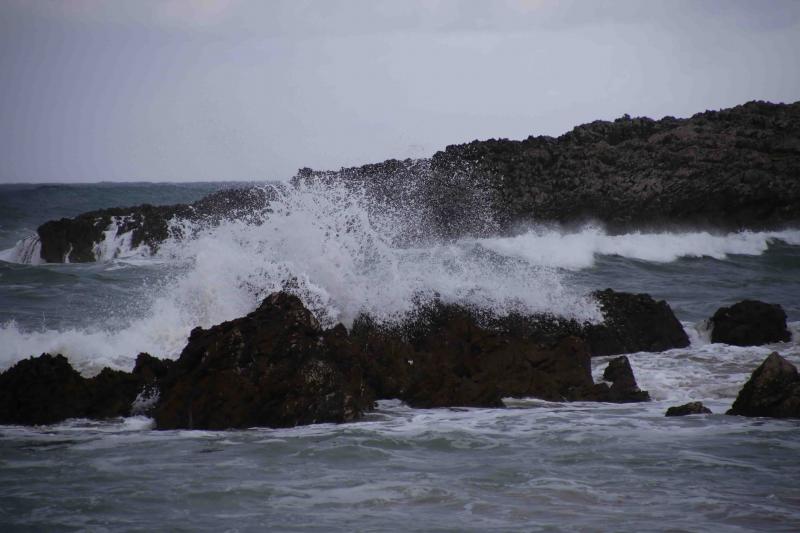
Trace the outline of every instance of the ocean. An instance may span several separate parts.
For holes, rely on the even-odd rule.
[[[98,263],[39,264],[32,236],[40,223],[104,207],[191,202],[232,183],[102,183],[67,185],[0,185],[0,371],[25,358],[45,352],[64,354],[79,371],[90,376],[106,366],[130,371],[137,353],[176,358],[193,327],[205,327],[249,313],[268,293],[290,286],[325,325],[349,324],[362,311],[384,321],[397,320],[428,296],[503,312],[548,312],[584,321],[598,321],[600,312],[587,293],[600,288],[646,293],[668,302],[692,339],[688,348],[629,355],[638,383],[654,400],[644,404],[550,403],[532,399],[507,400],[507,409],[411,409],[397,401],[384,401],[361,421],[350,424],[228,431],[156,431],[144,416],[108,421],[72,420],[46,427],[0,426],[0,528],[4,531],[151,530],[426,531],[709,531],[800,531],[800,421],[724,416],[750,373],[773,350],[800,366],[800,227],[767,232],[716,233],[707,231],[607,233],[599,224],[570,229],[530,225],[506,235],[404,240],[419,219],[412,210],[377,209],[366,196],[335,186],[281,187],[266,216],[207,225],[174,221],[182,230],[153,252],[111,232],[97,251]],[[788,316],[794,340],[770,346],[743,348],[710,343],[706,321],[717,308],[747,298],[781,304]],[[666,407],[699,399],[714,415],[664,418]],[[597,381],[609,358],[592,360]]]

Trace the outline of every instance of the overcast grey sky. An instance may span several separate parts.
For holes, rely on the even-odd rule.
[[[559,135],[580,123],[623,115],[678,116],[735,105],[754,99],[789,102],[800,100],[800,0],[650,1],[451,0],[275,1],[214,0],[202,1],[0,0],[0,182],[36,181],[285,179],[303,165],[323,170],[396,158],[427,156],[449,144],[493,137],[524,138],[531,134]]]

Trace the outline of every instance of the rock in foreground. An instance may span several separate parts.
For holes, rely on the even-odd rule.
[[[753,373],[748,381],[740,391],[732,407],[726,414],[754,417],[800,418],[800,379],[797,368],[774,351]]]
[[[675,348],[683,348],[690,344],[687,334],[667,303],[663,300],[657,301],[647,294],[634,294],[614,291],[609,289],[592,293],[600,304],[605,319],[602,324],[588,326],[585,330],[585,336],[588,342],[593,356],[604,356],[643,351],[657,352]]]
[[[0,423],[44,424],[75,417],[104,418],[142,413],[154,416],[158,429],[217,429],[257,427],[288,427],[313,423],[353,421],[372,408],[374,399],[399,398],[414,407],[503,407],[503,397],[533,397],[553,401],[633,402],[650,400],[648,394],[638,389],[627,357],[612,360],[603,378],[613,384],[592,382],[589,345],[569,328],[561,331],[546,319],[537,325],[535,317],[493,318],[470,308],[437,302],[421,307],[403,323],[379,326],[367,316],[359,318],[350,333],[341,325],[325,330],[296,296],[283,292],[271,294],[252,314],[207,329],[195,328],[177,361],[161,361],[141,353],[133,373],[107,370],[88,380],[73,369],[64,357],[46,355],[20,362],[0,376]]]
[[[286,427],[315,423],[353,421],[372,407],[372,397],[365,384],[358,360],[345,351],[330,350],[325,336],[337,335],[335,330],[323,331],[311,312],[305,308],[297,297],[284,293],[276,293],[269,296],[257,310],[244,317],[220,324],[207,330],[196,328],[180,356],[154,412],[158,429],[184,428],[213,429],[240,428],[261,426]]]
[[[731,306],[718,309],[710,320],[712,328],[711,341],[715,343],[722,343],[740,346],[755,346],[777,342],[786,342],[790,340],[791,335],[786,326],[786,315],[781,305],[752,300],[744,300]]]
[[[38,425],[55,423],[70,418],[108,418],[131,415],[136,397],[150,389],[157,388],[159,378],[164,375],[170,362],[156,359],[146,354],[140,354],[137,358],[136,366],[132,374],[106,368],[95,377],[85,378],[72,367],[63,355],[42,354],[19,362],[0,375],[0,424]]]
[[[711,410],[704,406],[702,402],[691,402],[678,406],[673,406],[668,408],[665,414],[668,417],[683,416],[699,414],[712,414]]]

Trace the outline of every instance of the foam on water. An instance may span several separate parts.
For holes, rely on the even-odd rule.
[[[30,236],[18,241],[14,247],[0,251],[0,261],[4,261],[14,263],[37,265],[43,263],[41,256],[41,243],[38,236]]]
[[[725,234],[712,234],[708,232],[654,233],[635,232],[621,235],[609,235],[600,227],[588,226],[577,232],[566,233],[544,228],[534,228],[523,234],[511,237],[484,239],[477,241],[483,246],[500,254],[519,257],[534,264],[554,265],[569,269],[591,268],[597,255],[615,255],[650,262],[671,262],[684,257],[709,257],[720,260],[726,259],[731,255],[761,255],[767,250],[771,242],[782,241],[791,245],[800,245],[800,230],[790,230],[766,232],[745,231]]]
[[[291,188],[277,188],[277,197],[268,208],[268,216],[224,221],[216,225],[186,227],[187,221],[174,221],[182,230],[172,232],[185,237],[171,239],[163,244],[153,260],[165,262],[178,272],[144,295],[148,311],[125,328],[109,331],[96,326],[83,329],[24,331],[12,322],[0,328],[0,366],[7,367],[20,358],[44,352],[63,353],[81,370],[90,373],[106,365],[129,369],[137,352],[146,351],[159,356],[176,357],[193,327],[207,327],[251,312],[268,293],[283,289],[296,293],[327,327],[341,321],[348,326],[361,311],[381,320],[395,320],[415,307],[421,301],[432,298],[482,307],[501,314],[511,311],[548,312],[591,322],[601,318],[595,303],[565,284],[558,269],[494,252],[472,239],[416,241],[410,244],[406,236],[424,234],[416,225],[422,219],[414,209],[378,206],[350,188],[314,183]],[[119,240],[114,228],[109,228],[107,242]],[[116,243],[102,257],[118,256]],[[122,309],[130,302],[119,302]]]
[[[119,220],[112,223],[94,253],[114,270],[128,264],[159,263],[172,273],[156,285],[143,288],[139,302],[113,302],[123,314],[131,307],[144,310],[117,327],[94,324],[70,328],[30,330],[11,322],[0,326],[0,370],[22,358],[45,352],[65,354],[80,371],[90,374],[105,366],[130,369],[137,353],[144,351],[163,357],[177,357],[193,327],[206,327],[250,313],[266,295],[279,289],[295,292],[327,327],[339,322],[349,325],[361,311],[381,320],[396,320],[430,297],[487,308],[501,315],[510,311],[547,312],[588,322],[601,319],[596,303],[568,283],[564,270],[591,267],[597,254],[616,254],[647,261],[671,261],[680,257],[704,255],[724,259],[729,254],[761,254],[774,239],[800,245],[800,231],[754,232],[714,235],[705,232],[674,234],[667,233],[608,235],[596,226],[569,233],[539,227],[514,237],[409,240],[408,235],[426,235],[421,207],[380,205],[354,190],[333,184],[303,183],[296,187],[275,186],[275,198],[264,212],[250,217],[207,225],[175,219],[171,237],[154,256],[130,248],[130,234],[119,234]]]

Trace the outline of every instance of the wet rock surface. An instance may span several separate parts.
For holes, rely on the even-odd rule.
[[[296,296],[280,291],[269,296],[254,313],[207,329],[195,328],[177,361],[165,361],[140,353],[132,373],[105,369],[93,378],[84,378],[61,356],[44,355],[20,362],[0,376],[0,423],[43,424],[75,417],[103,418],[141,414],[153,416],[159,429],[222,429],[260,426],[287,427],[312,423],[353,421],[371,409],[375,399],[399,398],[414,407],[503,407],[503,397],[534,397],[552,401],[588,401],[621,402],[648,401],[648,394],[638,389],[627,357],[612,360],[603,378],[613,384],[592,382],[589,344],[570,329],[545,319],[538,323],[535,317],[492,317],[463,306],[433,302],[420,308],[405,321],[390,326],[377,324],[367,316],[359,317],[350,332],[341,325],[325,330]]]
[[[728,109],[699,113],[687,119],[630,117],[584,124],[559,137],[539,136],[519,141],[494,139],[449,146],[429,159],[396,160],[333,171],[300,170],[292,179],[290,187],[309,182],[339,183],[370,196],[374,210],[411,208],[421,222],[404,237],[410,242],[419,238],[497,235],[532,222],[573,226],[589,222],[600,222],[613,232],[647,229],[705,228],[722,231],[749,229],[782,228],[800,221],[800,116],[800,103],[782,104],[751,102]],[[131,245],[147,244],[153,251],[168,235],[168,221],[172,218],[192,220],[234,218],[262,209],[271,197],[268,188],[222,190],[190,205],[148,206],[106,209],[43,224],[37,231],[41,242],[41,258],[48,262],[83,262],[96,260],[94,248],[112,223],[118,227],[117,235],[131,231]]]
[[[726,414],[754,417],[794,418],[800,418],[800,378],[797,368],[774,351],[765,360],[753,373],[741,390],[731,408]]]
[[[147,388],[157,389],[159,379],[171,362],[156,359],[146,354],[139,354],[134,372],[128,373],[105,368],[93,378],[86,378],[76,371],[62,355],[42,354],[19,362],[0,375],[0,424],[38,425],[55,423],[70,418],[108,418],[131,415],[133,402],[141,392]]]
[[[272,196],[269,189],[255,188],[221,190],[211,194],[191,204],[181,204],[162,206],[144,205],[129,207],[117,207],[88,212],[73,218],[66,218],[46,222],[36,230],[41,244],[41,259],[50,263],[73,262],[91,262],[97,259],[97,245],[105,240],[107,231],[111,231],[113,237],[130,233],[130,245],[133,249],[145,244],[152,251],[157,250],[160,244],[170,236],[169,222],[173,219],[219,223],[221,219],[247,216],[264,207]]]
[[[673,406],[668,408],[665,414],[666,417],[683,416],[701,414],[712,414],[712,411],[708,408],[704,406],[702,402],[691,402],[678,406]]]
[[[636,294],[617,292],[609,289],[592,293],[600,305],[604,318],[603,324],[586,326],[584,333],[593,356],[602,356],[643,351],[656,352],[689,346],[690,342],[686,333],[669,306],[664,300],[657,301],[647,294]]]
[[[297,297],[286,293],[274,293],[267,298],[257,310],[244,317],[220,324],[207,330],[195,328],[169,377],[154,412],[156,423],[160,429],[183,428],[213,429],[242,428],[259,426],[284,427],[315,423],[352,421],[371,408],[373,399],[364,381],[358,359],[346,351],[331,350],[326,343],[326,336],[338,337],[345,333],[339,328],[324,332],[310,311],[304,307]]]
[[[782,307],[777,304],[771,304],[754,300],[745,300],[728,307],[723,307],[717,310],[710,320],[712,329],[711,336],[711,341],[715,343],[722,343],[740,346],[754,346],[777,342],[786,342],[790,340],[791,336],[786,323],[787,317]]]
[[[491,189],[495,209],[503,224],[510,226],[528,220],[573,224],[596,219],[614,231],[660,227],[702,227],[726,229],[777,227],[800,219],[800,161],[800,102],[789,104],[750,102],[733,108],[699,113],[687,119],[668,118],[624,117],[612,121],[597,121],[579,126],[559,137],[530,137],[521,141],[498,139],[451,146],[433,156],[433,171],[486,177],[485,184]]]

